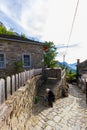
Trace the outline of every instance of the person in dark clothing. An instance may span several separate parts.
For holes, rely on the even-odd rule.
[[[49,106],[53,107],[53,102],[55,102],[55,96],[53,92],[48,88],[46,90],[47,94],[47,98]]]

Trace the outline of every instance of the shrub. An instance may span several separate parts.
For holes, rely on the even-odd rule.
[[[16,72],[20,72],[23,68],[23,62],[21,61],[17,61],[14,63],[14,67]]]

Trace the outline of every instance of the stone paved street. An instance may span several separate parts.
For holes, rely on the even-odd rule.
[[[80,89],[76,88],[78,87],[74,85],[68,85],[70,86],[69,89],[70,92],[69,97],[58,99],[54,104],[53,108],[47,107],[40,103],[36,104],[34,109],[35,109],[32,116],[28,122],[26,124],[25,129],[28,130],[87,130],[87,107],[85,99],[85,94],[82,93]]]

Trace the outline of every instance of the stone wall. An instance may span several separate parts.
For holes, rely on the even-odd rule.
[[[81,92],[86,93],[86,82],[87,74],[82,74],[82,75],[78,80],[78,87],[83,91]]]
[[[57,80],[61,80],[61,76],[62,70],[61,68],[56,68],[50,69],[52,68],[48,68],[44,69],[44,77],[47,78],[51,78],[49,77],[53,78],[57,78]]]
[[[60,75],[58,79],[58,77],[56,78],[52,77],[48,77],[44,82],[44,83],[40,88],[40,89],[37,94],[38,98],[39,96],[41,100],[42,99],[41,101],[43,101],[43,98],[46,94],[46,88],[47,88],[51,89],[54,93],[56,98],[56,100],[62,97],[67,97],[69,93],[68,89],[69,91],[69,87],[66,80],[66,74],[65,69],[63,70],[61,70],[61,74]],[[60,77],[60,81],[59,79]],[[46,73],[46,70],[45,71]]]
[[[49,86],[48,86],[51,90],[52,89],[55,94],[56,98],[57,99],[63,97],[67,97],[68,95],[68,87],[69,87],[66,81],[66,73],[64,68],[63,70],[60,68],[54,68],[52,69],[48,68],[43,71],[44,77],[46,80],[46,81],[51,82],[49,83],[51,85]],[[52,82],[55,82],[53,86],[53,84],[53,83],[52,84],[52,85],[50,83]],[[51,86],[53,87],[51,88],[49,87]]]
[[[62,97],[67,97],[68,95],[68,88],[69,90],[68,85],[66,81],[66,74],[64,73],[62,77],[61,75],[61,80],[58,80],[58,81],[55,86],[53,90],[55,94],[56,99],[58,99]]]
[[[41,84],[41,78],[43,78],[39,75],[40,76],[36,76],[32,78],[33,79],[27,81],[26,85],[22,87],[16,92],[11,96],[8,99],[5,103],[0,106],[0,130],[24,130],[25,128],[26,121],[31,117],[33,109],[34,101],[34,100],[38,86],[42,85]]]
[[[26,85],[22,87],[11,96],[9,97],[7,101],[0,106],[0,130],[25,130],[26,128],[26,123],[29,119],[31,116],[33,112],[33,109],[35,96],[38,90],[39,86],[41,86],[43,81],[42,80],[42,76],[40,75],[38,75],[27,81]],[[63,89],[67,89],[66,76],[64,72],[63,74],[60,81],[57,79],[56,78],[57,82],[53,88],[53,89],[54,92],[57,100],[59,98],[62,97],[62,91]]]
[[[14,64],[17,61],[22,61],[23,55],[24,54],[30,54],[31,58],[31,63],[30,67],[24,68],[26,67],[22,68],[25,70],[33,68],[42,68],[43,66],[43,45],[39,43],[37,43],[33,41],[29,41],[25,42],[26,41],[20,41],[5,39],[1,40],[3,39],[0,39],[0,53],[4,53],[5,55],[6,67],[4,69],[0,69],[0,77],[3,77],[7,75],[11,75],[15,73]]]

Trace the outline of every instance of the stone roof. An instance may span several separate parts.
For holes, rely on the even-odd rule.
[[[87,74],[87,60],[84,61],[80,63],[79,64],[79,72],[82,74]]]
[[[18,35],[4,34],[0,34],[0,40],[8,40],[20,42],[28,42],[26,43],[33,42],[35,44],[45,45],[44,44],[44,43],[37,41],[32,40],[27,38],[24,38]]]
[[[87,64],[87,60],[86,60],[82,62],[79,64],[82,65]]]

